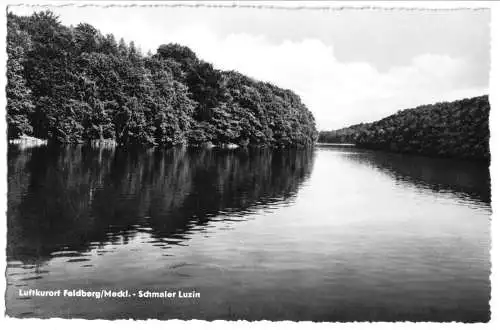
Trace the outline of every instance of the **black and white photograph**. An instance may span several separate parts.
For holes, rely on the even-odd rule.
[[[493,154],[490,95],[492,8],[464,5],[451,1],[436,8],[417,7],[339,6],[334,1],[307,7],[300,3],[188,2],[57,3],[5,4],[5,114],[4,118],[5,154],[5,317],[16,319],[294,321],[333,322],[434,322],[487,323],[491,321],[492,176],[489,169]]]

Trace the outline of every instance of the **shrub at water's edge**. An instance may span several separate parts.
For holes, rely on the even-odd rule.
[[[360,124],[337,130],[320,132],[318,141],[332,143],[353,143],[360,147],[406,153],[411,153],[434,156],[465,158],[483,160],[489,160],[490,156],[489,147],[489,118],[490,106],[487,95],[450,102],[438,103],[405,110],[372,123]]]
[[[8,13],[7,51],[8,55],[7,114],[9,139],[27,136],[64,143],[85,143],[91,141],[114,141],[118,144],[161,145],[169,146],[186,144],[195,145],[245,146],[250,145],[283,147],[312,145],[317,137],[314,118],[295,93],[270,84],[254,80],[239,73],[217,70],[209,63],[202,61],[188,48],[175,44],[161,45],[155,54],[142,55],[132,42],[126,44],[122,38],[117,42],[112,34],[103,35],[91,25],[83,23],[69,27],[62,25],[56,15],[48,10],[25,17]]]

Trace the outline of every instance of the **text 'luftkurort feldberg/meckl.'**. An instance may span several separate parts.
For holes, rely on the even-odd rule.
[[[135,297],[140,298],[177,298],[181,299],[190,298],[200,298],[201,294],[195,290],[187,291],[178,290],[174,291],[165,290],[161,291],[140,290],[136,291],[122,290],[109,290],[103,289],[95,291],[80,289],[47,290],[29,289],[19,289],[19,297],[58,297],[81,298],[92,298],[96,299],[107,298],[131,298]]]

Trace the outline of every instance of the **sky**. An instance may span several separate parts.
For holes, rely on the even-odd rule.
[[[321,130],[337,129],[354,124],[378,120],[399,110],[426,104],[488,94],[490,59],[490,10],[436,10],[346,9],[342,10],[254,8],[235,7],[131,6],[72,6],[45,7],[59,15],[64,25],[76,25],[81,22],[90,23],[104,34],[113,33],[116,38],[134,42],[145,54],[149,49],[154,53],[159,45],[174,42],[188,46],[203,60],[210,62],[218,69],[235,70],[259,80],[267,81],[297,93],[316,118],[317,128]],[[18,15],[28,15],[42,8],[34,6],[14,6],[9,9]]]

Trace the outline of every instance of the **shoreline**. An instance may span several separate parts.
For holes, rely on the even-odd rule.
[[[339,146],[352,147],[356,147],[356,144],[350,143],[338,143],[322,142],[318,142],[314,144],[318,146]]]
[[[260,148],[283,149],[307,148],[316,146],[316,143],[309,145],[266,145],[264,144],[260,145],[254,144],[218,143],[214,144],[212,141],[196,144],[191,144],[187,143],[174,145],[162,145],[120,144],[111,139],[97,140],[93,140],[82,142],[73,142],[69,143],[37,138],[30,136],[24,135],[14,139],[8,139],[8,145],[17,145],[23,148],[35,147],[49,145],[74,145],[72,146],[83,145],[95,147],[119,148],[136,147],[155,148],[162,147],[166,149],[170,148],[179,147],[211,149],[231,150],[252,148],[255,149]]]
[[[291,149],[298,149],[314,147],[336,147],[385,152],[394,154],[418,156],[433,158],[448,159],[465,160],[479,162],[490,162],[491,154],[489,158],[477,158],[454,156],[439,155],[411,152],[403,152],[380,148],[371,148],[367,146],[353,143],[342,143],[316,142],[311,145],[291,145],[287,146],[273,145],[251,145],[253,144],[240,145],[233,143],[225,143],[215,144],[211,142],[207,142],[199,144],[182,144],[169,146],[155,145],[119,144],[114,140],[107,139],[101,140],[92,140],[87,142],[75,143],[63,143],[24,135],[15,139],[8,139],[8,145],[16,145],[23,149],[57,144],[58,145],[84,145],[93,147],[112,148],[125,148],[130,147],[135,148],[139,147],[152,148],[164,147],[166,149],[178,147],[185,148],[191,148],[225,150],[237,150],[258,149],[267,148],[276,150]]]

